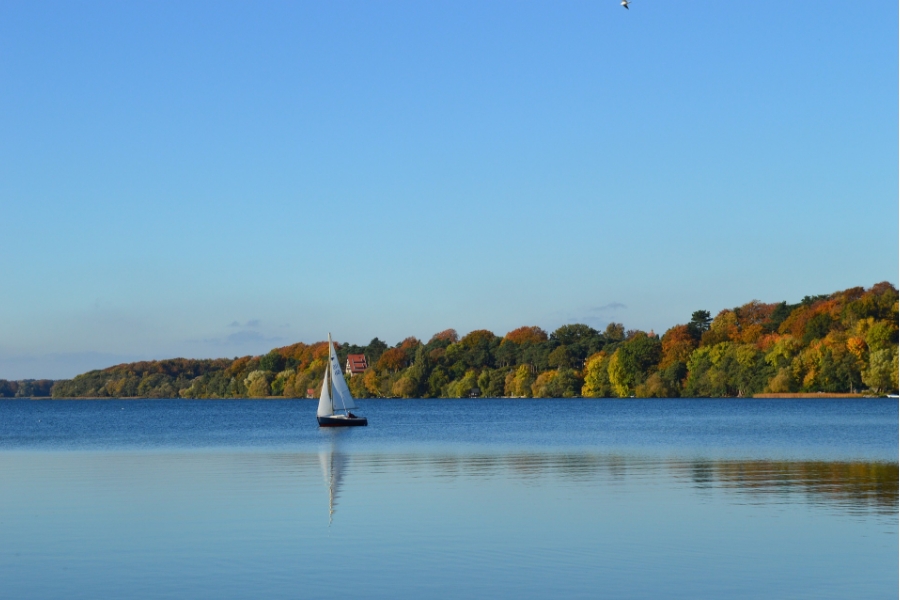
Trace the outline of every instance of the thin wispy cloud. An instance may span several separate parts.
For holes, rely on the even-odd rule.
[[[262,324],[261,320],[257,319],[251,319],[242,324],[238,321],[233,321],[227,326],[230,328],[243,328],[256,329],[260,328]]]
[[[256,331],[238,331],[227,336],[219,342],[228,345],[236,345],[254,343],[267,342],[271,343],[280,342],[285,339],[281,336],[268,336]]]
[[[243,352],[258,352],[265,348],[269,348],[278,344],[287,342],[287,338],[282,335],[268,334],[265,329],[272,330],[272,325],[264,329],[262,319],[251,319],[244,322],[235,320],[228,324],[226,329],[233,331],[198,339],[190,340],[191,343],[221,348],[228,348]],[[283,330],[284,326],[276,327]]]
[[[627,308],[626,304],[616,301],[597,307],[590,308],[590,310],[596,312],[600,312],[613,311]]]

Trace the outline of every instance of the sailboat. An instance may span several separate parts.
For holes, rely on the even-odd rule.
[[[328,367],[325,371],[317,412],[317,420],[320,427],[363,426],[367,426],[367,419],[353,414],[350,410],[357,408],[345,380],[329,333],[328,338],[329,358]]]

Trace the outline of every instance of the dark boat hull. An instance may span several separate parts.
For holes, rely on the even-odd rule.
[[[351,417],[339,416],[327,416],[323,417],[317,416],[317,420],[320,427],[336,427],[359,426],[367,426],[367,418],[363,417]]]

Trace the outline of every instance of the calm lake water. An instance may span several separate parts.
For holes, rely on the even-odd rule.
[[[340,431],[316,428],[315,401],[0,401],[0,595],[4,598],[795,598],[897,598],[898,581],[898,401],[897,400],[358,400],[371,426]]]

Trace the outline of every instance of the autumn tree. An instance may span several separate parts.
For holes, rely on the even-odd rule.
[[[678,325],[666,331],[661,340],[661,350],[662,354],[659,367],[664,369],[676,363],[681,363],[686,364],[697,345],[700,336],[694,336],[690,325]]]
[[[248,374],[245,380],[245,384],[247,388],[248,395],[251,397],[265,397],[270,395],[268,376],[266,372],[261,370],[256,370]]]
[[[401,377],[393,384],[392,389],[393,395],[398,397],[407,398],[415,397],[417,391],[415,382],[409,377],[405,375]]]
[[[445,345],[449,345],[451,343],[455,343],[459,341],[459,337],[455,329],[447,329],[433,335],[429,343],[430,344],[433,342],[441,342]]]
[[[385,371],[396,372],[403,368],[407,365],[407,356],[405,350],[398,348],[392,348],[385,351],[381,356],[376,365],[376,371]]]
[[[544,330],[537,326],[523,326],[509,332],[504,336],[503,341],[518,344],[538,344],[548,340],[548,334]]]
[[[585,397],[609,397],[613,395],[612,385],[609,378],[609,364],[610,358],[606,352],[602,351],[593,355],[587,360],[584,372],[584,382],[581,393]]]
[[[505,380],[505,393],[508,396],[521,397],[531,397],[531,387],[535,379],[530,368],[526,365],[520,365],[517,369],[508,373]]]

